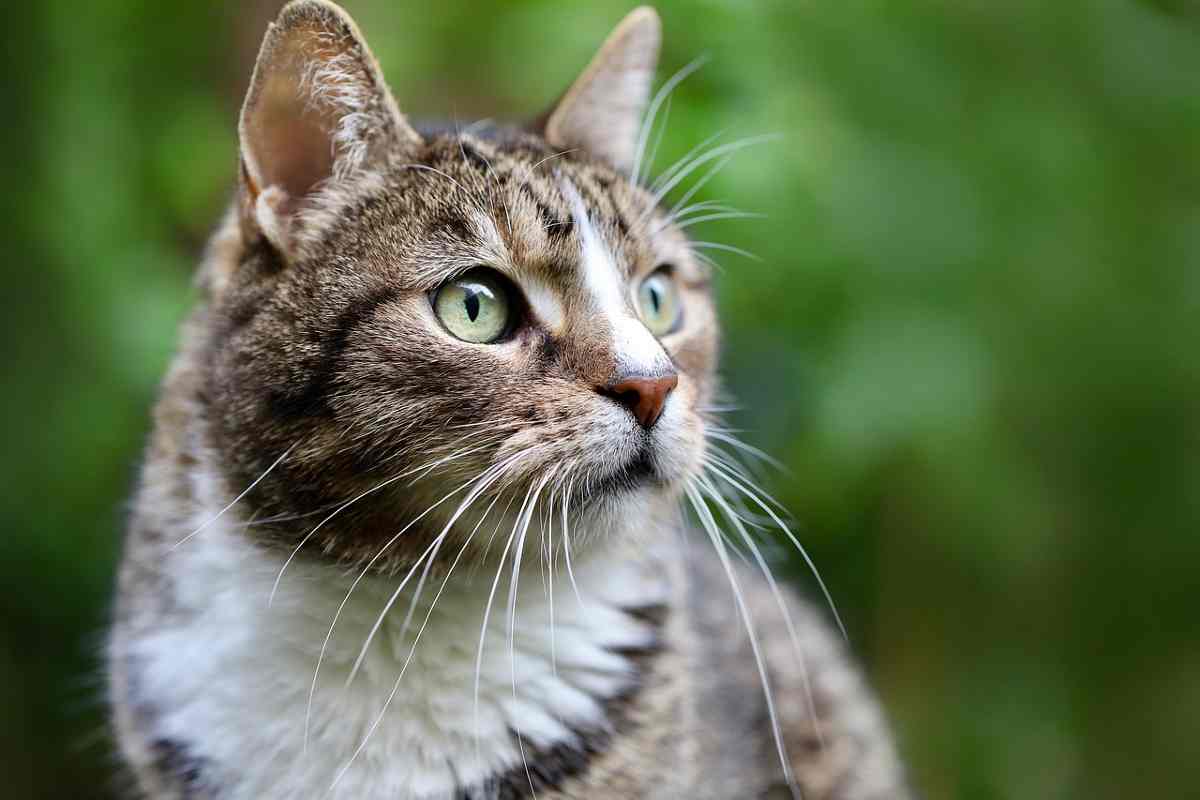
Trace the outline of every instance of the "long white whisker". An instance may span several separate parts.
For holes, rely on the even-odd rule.
[[[307,746],[312,706],[321,666],[334,630],[341,615],[356,588],[377,561],[401,536],[427,515],[447,500],[470,485],[471,480],[445,495],[408,523],[387,541],[359,573],[352,583],[336,610],[324,639],[315,668],[309,692],[305,716],[304,735],[304,752],[308,751]]]
[[[696,157],[688,164],[682,168],[654,192],[654,208],[676,186],[691,173],[704,164],[709,162],[754,145],[778,139],[777,135],[768,134],[740,139],[726,144],[717,146],[702,155]]]
[[[409,652],[397,678],[382,708],[349,760],[339,771],[329,788],[331,792],[364,749],[386,714],[397,693],[407,669],[415,654],[418,645],[433,613],[458,564],[480,526],[501,495],[497,495],[491,502],[478,522],[459,550],[451,564],[415,636]]]
[[[675,174],[687,166],[707,147],[724,135],[725,130],[721,130],[708,137],[692,148],[683,156],[659,175],[651,184],[648,190],[652,195],[657,194],[657,190],[667,181],[673,178]]]
[[[445,172],[427,165],[419,164],[405,164],[399,168],[406,169],[412,169],[420,171],[426,171],[440,176],[451,182],[462,192],[470,197],[471,193],[456,180]]]
[[[443,540],[443,536],[438,536],[430,543],[417,559],[391,595],[372,627],[362,646],[343,687],[349,687],[357,673],[373,640],[389,610],[401,592],[423,564],[427,565],[432,562]]]
[[[423,555],[413,566],[389,598],[368,634],[358,654],[346,681],[347,686],[354,680],[373,640],[390,610],[417,568],[424,560],[424,567],[407,614],[401,628],[400,639],[403,640],[411,621],[412,615],[430,569],[442,544],[457,521],[482,493],[487,490],[512,462],[524,453],[518,453],[500,464],[489,468],[475,481],[475,485],[460,504],[438,535],[427,549],[428,559]]]
[[[750,259],[756,261],[762,261],[761,257],[747,250],[730,245],[716,242],[690,240],[688,243],[692,249],[710,249],[733,253]]]
[[[516,498],[516,495],[510,495],[509,499],[500,515],[500,516],[490,535],[479,560],[480,564],[486,564],[491,547],[500,528],[503,524],[506,516],[511,509],[512,505]]]
[[[281,567],[273,584],[268,600],[268,607],[272,606],[284,573],[301,550],[324,525],[362,499],[408,476],[419,473],[413,482],[421,479],[436,467],[478,451],[486,446],[482,446],[465,450],[461,450],[426,464],[402,472],[361,493],[337,508],[307,533],[293,549]]]
[[[654,96],[641,125],[637,141],[635,162],[631,172],[632,181],[635,185],[640,181],[646,144],[650,132],[652,128],[660,106],[680,83],[708,61],[708,55],[702,55],[686,65],[669,78],[659,89]]]
[[[750,455],[784,472],[790,472],[789,467],[761,449],[745,443],[728,432],[720,429],[715,429],[710,426],[706,434],[712,438],[716,439]]]
[[[515,637],[516,610],[521,561],[523,557],[524,545],[532,517],[536,509],[541,492],[551,477],[551,473],[546,473],[538,483],[523,521],[514,557],[509,592],[509,604],[508,643],[512,692],[514,701],[517,697],[514,641]],[[513,724],[528,783],[534,798],[537,796],[526,757],[523,738],[518,721],[514,719]]]
[[[693,251],[693,256],[719,273],[724,275],[724,268],[716,261],[705,253]]]
[[[577,152],[580,148],[572,148],[554,153],[536,162],[533,166],[529,168],[530,174],[543,164],[549,161],[569,154],[573,152]]]
[[[492,606],[503,571],[505,562],[515,539],[517,526],[515,523],[509,535],[503,552],[501,556],[485,607],[481,628],[476,663],[473,696],[476,761],[480,759],[479,729],[478,725],[479,695],[480,680],[485,639]],[[532,484],[527,491],[523,501],[517,514],[517,524],[524,514],[533,490]]]
[[[748,532],[744,528],[738,516],[707,478],[701,477],[698,483],[716,503],[733,526],[746,546],[766,581],[769,589],[784,620],[800,670],[807,703],[819,743],[824,749],[825,741],[817,712],[806,662],[798,633],[795,628],[790,609],[776,581],[772,571]]]
[[[750,642],[763,689],[773,734],[785,781],[796,800],[801,800],[799,790],[795,783],[784,743],[768,673],[748,607],[730,561],[724,540],[720,534],[714,518],[694,486],[688,485],[685,491],[712,543],[725,571]]]
[[[758,493],[783,513],[787,513],[786,507],[776,499],[758,486],[749,474],[744,464],[724,451],[718,446],[709,442],[704,458],[712,461],[724,467]]]
[[[554,601],[554,588],[553,584],[555,564],[553,533],[555,510],[555,502],[558,491],[561,487],[561,482],[552,492],[547,502],[548,516],[548,521],[544,526],[542,531],[545,547],[545,573],[547,577],[547,586],[546,593],[549,615],[551,661],[552,674],[557,677],[556,639]]]
[[[767,216],[761,213],[745,212],[725,212],[715,213],[694,217],[680,223],[676,223],[676,227],[680,229],[685,229],[694,225],[714,221],[740,219],[762,219]]]
[[[562,508],[562,519],[563,527],[562,536],[564,556],[568,577],[580,608],[586,607],[579,589],[572,566],[570,539],[568,524],[569,508],[569,502],[575,478],[571,478],[567,485]]]
[[[480,208],[485,202],[491,211],[491,218],[495,219],[496,215],[495,210],[494,198],[490,196],[485,196],[486,183],[479,185],[482,181],[472,180],[478,187],[476,192],[476,196],[479,200]],[[458,147],[464,163],[469,169],[470,165],[465,152],[465,147],[461,137],[461,128],[458,131]],[[477,173],[471,172],[473,178],[478,178]]]
[[[686,218],[690,215],[696,214],[703,211],[714,212],[737,212],[739,209],[721,201],[713,200],[704,201],[693,203],[671,213],[668,219],[673,220],[681,220]]]
[[[699,179],[685,193],[673,206],[668,213],[668,218],[674,218],[700,190],[728,164],[737,153],[736,152],[728,154],[719,160]]]
[[[844,639],[849,639],[846,629],[834,603],[831,595],[810,556],[786,523],[777,515],[773,509],[740,481],[718,466],[709,464],[713,473],[719,475],[736,489],[745,495],[748,499],[767,513],[800,554],[816,580],[832,612]]]
[[[652,168],[657,159],[657,155],[666,130],[669,123],[672,101],[672,97],[668,96],[663,109],[662,122],[657,126],[658,128],[655,138],[645,162],[648,171]],[[634,175],[631,182],[638,185],[641,175]]]
[[[246,496],[282,462],[296,447],[298,443],[292,445],[282,454],[257,478],[245,489],[215,515],[203,523],[197,528],[174,544],[170,549],[173,551],[209,527]]]

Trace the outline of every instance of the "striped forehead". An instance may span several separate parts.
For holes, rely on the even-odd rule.
[[[508,272],[522,289],[534,318],[553,336],[567,335],[569,328],[606,350],[618,371],[635,374],[656,374],[669,367],[669,360],[656,338],[647,330],[634,309],[630,279],[634,271],[628,255],[633,244],[625,239],[628,227],[611,219],[617,213],[615,197],[598,208],[599,188],[584,175],[568,175],[566,170],[554,170],[552,180],[526,181],[514,187],[519,194],[507,196],[507,202],[479,206],[470,215],[482,258]],[[583,180],[592,203],[586,201],[578,183]]]
[[[579,272],[589,301],[599,310],[615,310],[625,306],[623,287],[624,279],[612,251],[593,224],[588,210],[575,186],[568,178],[561,177],[558,185],[567,202],[574,228],[579,241]]]
[[[603,341],[620,368],[652,375],[670,363],[660,345],[638,318],[630,285],[640,244],[632,238],[630,220],[639,217],[633,192],[619,190],[619,178],[567,159],[563,153],[509,152],[466,141],[447,153],[446,170],[457,174],[459,187],[474,197],[464,214],[480,260],[506,271],[521,288],[537,321],[553,335],[565,335],[569,326],[590,340]]]
[[[495,193],[491,198],[481,191],[476,201],[460,211],[463,229],[477,260],[497,266],[522,286],[540,321],[547,323],[565,320],[565,305],[586,305],[591,312],[603,311],[606,316],[631,309],[627,283],[633,271],[630,259],[637,245],[628,239],[628,225],[613,218],[622,215],[615,198],[604,196],[601,182],[586,174],[568,174],[555,168],[551,176],[527,174],[525,180],[497,181],[491,186]],[[509,165],[498,159],[499,174],[503,177]]]
[[[486,141],[465,135],[442,143],[432,163],[449,181],[441,184],[448,205],[455,206],[473,234],[479,236],[481,224],[490,229],[483,238],[503,242],[513,270],[523,273],[539,272],[565,290],[579,282],[579,256],[586,226],[590,243],[603,243],[621,281],[629,276],[632,265],[623,255],[639,250],[631,220],[640,219],[643,213],[637,192],[624,184],[621,178],[596,165],[571,160],[571,151],[552,151],[523,140],[513,143]],[[589,248],[590,255],[601,253],[594,247]]]
[[[623,270],[613,252],[593,222],[588,209],[574,184],[567,177],[560,177],[559,188],[567,202],[578,240],[577,270],[582,291],[590,311],[590,319],[593,325],[607,334],[620,371],[642,374],[655,374],[668,367],[668,360],[661,346],[640,321],[632,307],[630,294],[627,290],[627,268]]]

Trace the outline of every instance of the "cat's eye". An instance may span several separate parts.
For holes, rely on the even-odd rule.
[[[495,271],[484,268],[476,268],[442,285],[433,297],[433,306],[436,316],[449,333],[461,340],[473,343],[491,343],[499,341],[511,331],[514,314],[513,292],[507,281]]]
[[[638,310],[646,327],[657,337],[673,332],[678,326],[682,316],[682,306],[677,286],[668,270],[660,268],[645,279],[639,287],[637,296]]]

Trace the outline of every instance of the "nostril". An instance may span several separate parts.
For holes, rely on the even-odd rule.
[[[667,375],[654,377],[640,376],[624,378],[602,387],[597,387],[597,391],[628,409],[644,428],[651,429],[661,416],[667,397],[679,382],[676,374],[672,373]]]
[[[641,401],[641,394],[635,389],[629,389],[621,391],[616,391],[602,388],[601,393],[611,398],[621,405],[631,410],[635,409]]]

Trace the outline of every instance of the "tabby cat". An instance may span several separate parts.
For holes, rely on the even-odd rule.
[[[652,184],[646,180],[646,113],[660,42],[660,18],[648,7],[631,12],[552,110],[530,126],[419,129],[402,116],[358,30],[343,11],[324,0],[296,0],[267,31],[241,115],[239,188],[199,272],[202,300],[184,327],[180,351],[165,381],[128,531],[108,652],[114,729],[140,797],[233,799],[312,798],[897,798],[908,796],[882,714],[823,618],[775,583],[754,542],[763,521],[784,527],[770,502],[761,501],[728,450],[740,446],[713,416],[718,337],[708,264],[683,231],[701,210],[663,201],[684,176],[728,153],[719,147],[684,162]],[[680,508],[687,502],[699,529],[690,533]]]

